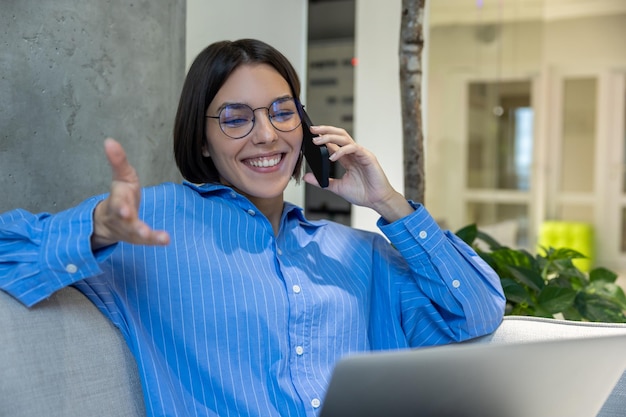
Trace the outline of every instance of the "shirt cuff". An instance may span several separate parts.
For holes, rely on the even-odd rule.
[[[408,202],[415,210],[413,213],[392,223],[388,223],[382,217],[378,220],[377,224],[379,228],[396,248],[404,255],[407,260],[413,257],[422,257],[435,250],[445,239],[445,234],[423,205],[410,201]]]
[[[115,246],[109,247],[95,255],[91,247],[91,236],[93,232],[93,212],[100,199],[92,198],[73,208],[61,212],[51,217],[48,231],[42,242],[44,249],[42,253],[42,261],[43,265],[50,275],[46,285],[48,292],[53,292],[77,281],[102,273],[98,262],[105,258],[111,253]]]

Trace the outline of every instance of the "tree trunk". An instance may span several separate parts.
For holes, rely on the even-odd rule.
[[[424,159],[421,108],[422,62],[421,54],[424,46],[423,28],[425,4],[425,0],[402,0],[402,16],[400,34],[400,46],[399,50],[401,98],[403,130],[404,193],[406,198],[417,202],[424,203],[425,193]]]

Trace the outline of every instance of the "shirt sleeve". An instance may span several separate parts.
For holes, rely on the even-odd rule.
[[[504,313],[505,299],[499,277],[472,249],[453,233],[441,229],[423,206],[415,203],[411,203],[416,210],[413,214],[390,224],[383,219],[379,219],[378,226],[405,260],[409,269],[406,281],[397,292],[399,298],[398,302],[403,330],[410,346],[439,344],[466,340],[493,332],[501,322]]]
[[[54,215],[47,213],[33,214],[20,208],[0,215],[0,288],[29,307],[48,297],[56,291],[85,278],[96,275],[101,272],[98,262],[109,254],[113,247],[99,251],[97,255],[92,252],[90,239],[93,229],[92,214],[100,198],[94,197],[75,207]]]

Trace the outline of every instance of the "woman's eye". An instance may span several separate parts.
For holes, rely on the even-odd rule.
[[[272,115],[272,118],[278,121],[284,121],[289,119],[294,116],[294,111],[290,110],[281,110],[283,111],[278,111]]]
[[[228,117],[230,118],[226,118],[222,119],[221,123],[228,126],[233,127],[241,126],[246,124],[250,122],[250,119],[245,117]]]
[[[247,107],[243,105],[233,105],[225,107],[221,114],[221,123],[226,126],[231,127],[237,127],[245,125],[251,122],[254,116],[251,110]]]

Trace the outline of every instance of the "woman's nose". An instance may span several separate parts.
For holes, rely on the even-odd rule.
[[[278,139],[277,131],[272,124],[267,109],[258,109],[255,118],[255,122],[252,133],[252,140],[256,143],[262,143],[274,141]]]

